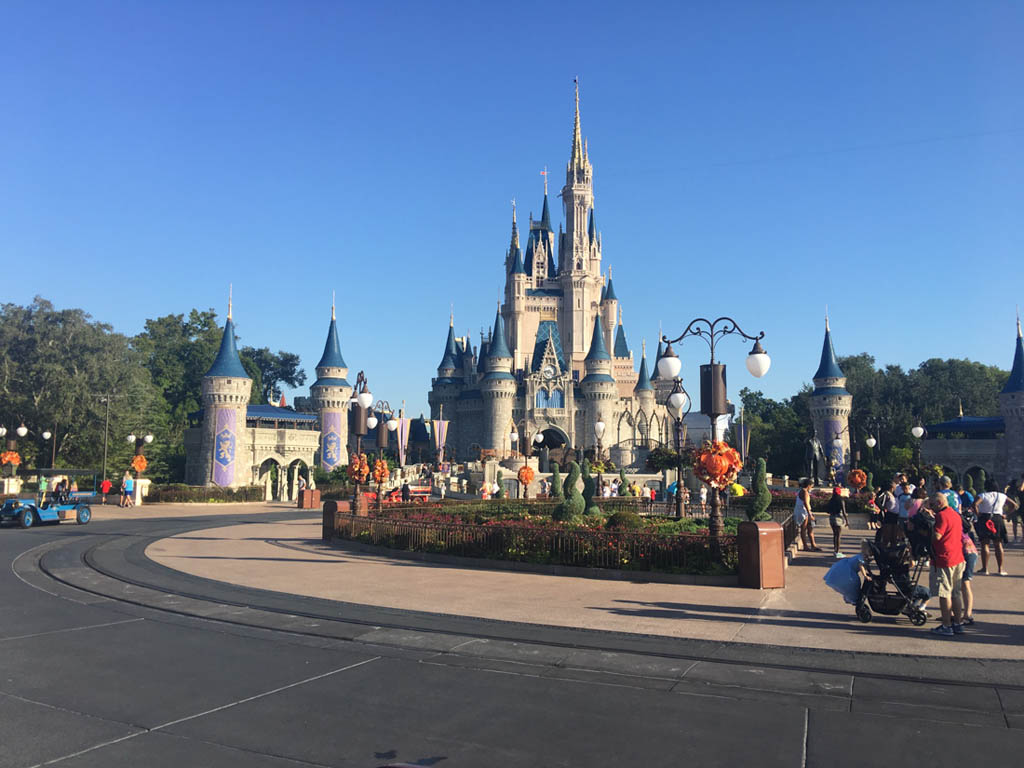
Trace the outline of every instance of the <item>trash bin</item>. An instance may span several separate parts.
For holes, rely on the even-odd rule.
[[[775,522],[741,522],[738,527],[739,586],[762,589],[773,588],[783,588],[785,584],[785,560],[783,543],[784,539],[782,526]]]

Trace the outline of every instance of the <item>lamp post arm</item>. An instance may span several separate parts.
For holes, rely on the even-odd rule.
[[[685,330],[676,338],[670,339],[663,334],[662,341],[669,344],[677,343],[688,337],[693,336],[702,338],[709,346],[711,354],[711,364],[715,363],[715,349],[717,341],[725,335],[737,334],[750,341],[759,341],[764,338],[766,332],[762,331],[756,335],[751,335],[742,330],[734,319],[723,315],[713,321],[702,317],[693,319]]]

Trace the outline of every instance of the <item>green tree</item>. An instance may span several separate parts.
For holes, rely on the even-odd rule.
[[[165,406],[147,371],[141,365],[141,355],[126,336],[113,332],[109,325],[92,321],[89,315],[79,309],[56,310],[50,302],[37,296],[30,305],[0,304],[0,423],[8,427],[8,440],[22,422],[31,432],[17,443],[25,467],[48,466],[55,451],[57,467],[99,468],[102,462],[107,398],[110,404],[108,465],[112,473],[126,467],[135,445],[128,446],[124,438],[130,433],[153,433],[156,441],[146,450],[152,466],[148,474],[160,474],[167,442]],[[41,438],[42,431],[51,431],[54,437],[44,443]]]
[[[298,355],[283,351],[272,353],[268,347],[258,348],[249,346],[241,348],[241,356],[249,358],[260,372],[260,390],[258,402],[276,404],[280,397],[282,384],[295,389],[306,382],[306,374],[300,367],[300,359]]]
[[[754,499],[748,510],[748,518],[751,520],[756,520],[767,514],[768,508],[771,502],[771,495],[767,484],[766,475],[766,461],[762,458],[757,459],[757,467],[753,482]]]
[[[679,458],[676,451],[668,448],[659,446],[653,449],[648,455],[645,462],[648,469],[653,472],[658,472],[668,470],[674,470],[678,467]]]

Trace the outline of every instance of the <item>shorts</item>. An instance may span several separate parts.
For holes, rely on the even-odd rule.
[[[1002,514],[984,514],[979,516],[975,524],[975,529],[981,542],[993,542],[998,540],[1005,544],[1009,542],[1004,518]],[[990,519],[995,527],[995,533],[989,530],[986,524]]]
[[[971,581],[979,555],[975,551],[974,553],[969,553],[965,555],[965,567],[963,575],[963,581]]]
[[[844,519],[840,516],[831,515],[829,519],[830,524],[833,529],[845,527],[846,524]]]
[[[961,562],[954,566],[946,567],[936,567],[938,584],[938,598],[952,598],[955,602],[959,602],[962,582],[965,569],[965,563]]]

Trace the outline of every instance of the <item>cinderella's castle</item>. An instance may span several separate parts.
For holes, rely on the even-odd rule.
[[[602,446],[616,463],[626,466],[641,458],[647,448],[672,440],[671,418],[663,402],[672,383],[659,381],[650,372],[644,355],[636,372],[610,270],[602,269],[602,240],[595,223],[592,163],[581,130],[577,86],[575,116],[565,183],[560,194],[566,223],[553,230],[546,178],[540,219],[529,219],[523,245],[514,206],[510,242],[504,261],[504,302],[499,304],[491,331],[474,350],[469,337],[457,337],[451,320],[442,358],[428,396],[432,417],[450,420],[448,444],[459,458],[487,453],[501,457],[519,450],[592,448],[599,442],[594,425],[604,423]],[[687,417],[691,439],[699,439],[698,429],[708,430],[708,418],[696,413]]]

